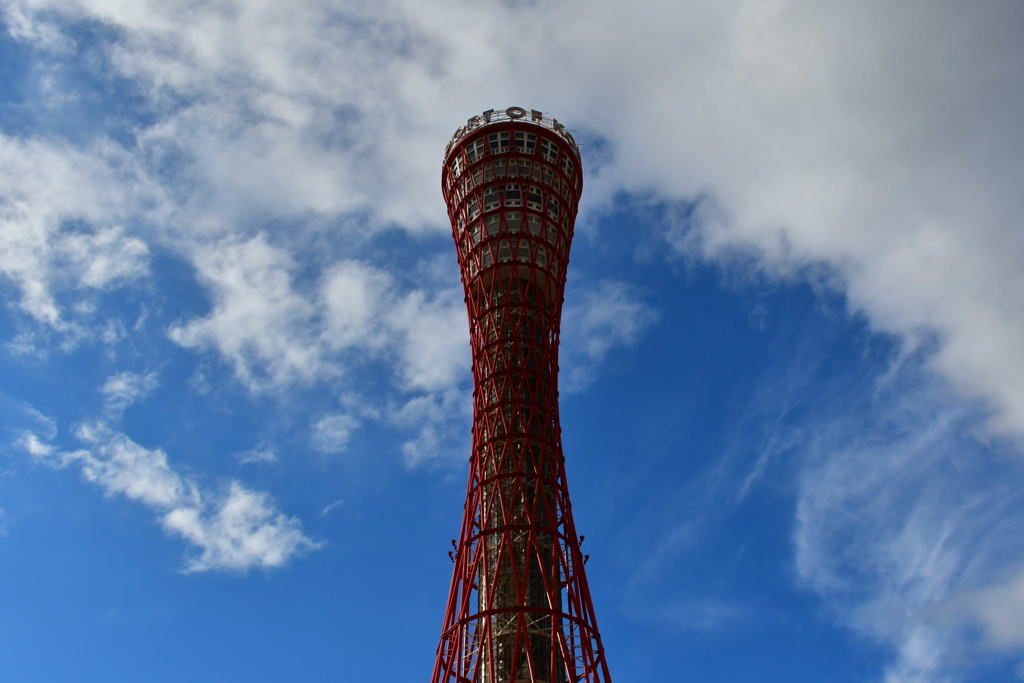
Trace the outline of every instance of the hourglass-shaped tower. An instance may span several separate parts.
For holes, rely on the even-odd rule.
[[[431,683],[608,683],[610,679],[592,604],[568,494],[560,434],[557,385],[559,326],[570,244],[583,184],[578,146],[564,126],[535,110],[513,107],[472,117],[456,132],[447,149],[442,174],[442,190],[451,222],[466,299],[471,334],[474,410],[469,479],[460,538],[454,551],[454,571]]]

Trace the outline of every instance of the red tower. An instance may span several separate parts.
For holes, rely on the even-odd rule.
[[[469,478],[461,533],[453,557],[455,566],[431,683],[608,683],[610,679],[596,622],[568,494],[560,434],[557,384],[559,327],[570,244],[582,186],[582,172],[578,147],[565,127],[537,111],[512,107],[471,117],[449,142],[442,173],[442,188],[453,230],[471,330],[474,412]]]

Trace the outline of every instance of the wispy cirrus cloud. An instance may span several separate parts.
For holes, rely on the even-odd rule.
[[[166,453],[160,449],[147,449],[102,422],[88,422],[79,427],[75,434],[84,447],[73,451],[62,450],[27,431],[22,437],[20,444],[35,460],[62,468],[75,465],[86,480],[98,486],[109,496],[122,496],[145,506],[155,513],[164,530],[187,541],[194,551],[186,559],[185,572],[223,571],[242,572],[255,568],[269,569],[281,566],[293,558],[318,549],[322,545],[304,535],[299,521],[280,512],[268,494],[252,490],[235,480],[228,481],[224,490],[209,490],[173,469]]]
[[[921,375],[920,367],[912,366],[874,384],[870,381],[831,400],[818,395],[819,407],[790,405],[807,417],[782,428],[792,432],[793,453],[798,459],[798,485],[793,536],[796,572],[802,585],[820,595],[833,617],[861,632],[891,645],[895,654],[884,679],[896,683],[957,677],[983,658],[985,648],[1020,649],[1019,631],[1006,627],[1008,610],[1019,603],[1014,575],[1024,563],[1024,522],[1020,522],[1024,501],[1018,483],[1024,472],[1024,464],[1001,458],[973,436],[979,422],[979,413],[964,412],[952,399],[948,388]],[[980,649],[975,626],[980,622],[986,628]],[[1002,599],[1001,608],[992,608],[995,595]]]
[[[273,464],[279,461],[278,455],[272,450],[267,448],[254,448],[234,455],[240,464]]]

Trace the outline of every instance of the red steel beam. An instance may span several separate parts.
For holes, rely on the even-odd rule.
[[[577,144],[561,124],[535,111],[513,107],[471,118],[450,143],[443,166],[442,189],[451,222],[466,299],[471,336],[474,413],[470,467],[462,527],[454,555],[454,570],[431,683],[611,683],[585,572],[567,488],[559,420],[557,383],[559,328],[569,252],[582,185],[582,170]]]

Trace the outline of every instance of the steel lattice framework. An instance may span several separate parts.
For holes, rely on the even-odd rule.
[[[449,143],[442,174],[442,189],[453,229],[471,329],[474,409],[472,450],[463,524],[453,557],[455,565],[432,683],[606,683],[610,681],[569,500],[560,434],[557,385],[559,326],[570,244],[583,181],[578,147],[563,126],[537,112],[513,107],[471,118]]]

